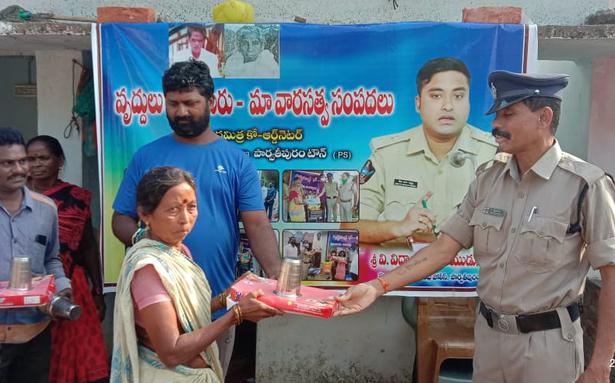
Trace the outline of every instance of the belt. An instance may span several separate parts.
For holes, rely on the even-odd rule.
[[[352,199],[346,200],[344,200],[340,199],[340,202],[348,203],[346,202],[352,202]]]
[[[325,198],[330,199],[336,199],[337,197],[338,196],[330,197],[328,196]]]
[[[538,331],[543,331],[562,327],[556,310],[536,314],[522,315],[508,315],[500,314],[490,309],[481,301],[480,304],[480,312],[486,320],[490,328],[494,328],[502,332],[509,333],[528,333]],[[576,302],[566,307],[572,322],[576,321],[580,316],[580,304]]]

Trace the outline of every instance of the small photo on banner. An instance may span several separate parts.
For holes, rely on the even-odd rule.
[[[279,220],[280,203],[279,192],[279,174],[278,170],[258,170],[258,173],[261,185],[261,192],[264,204],[265,211],[270,221],[275,222]]]
[[[300,259],[302,263],[302,281],[357,281],[359,277],[359,235],[357,231],[343,230],[311,230],[297,229],[297,230],[283,230],[283,249],[282,253],[285,258]]]
[[[236,268],[236,276],[237,278],[249,271],[259,276],[266,277],[266,276],[259,263],[253,254],[247,235],[243,229],[241,229],[240,234]],[[274,233],[278,244],[279,244],[279,232],[274,229]]]
[[[346,222],[356,222],[359,218],[359,173],[355,170],[286,170],[283,174],[283,219],[287,222],[316,222],[320,223],[329,222],[333,223]]]
[[[171,66],[178,62],[182,62],[191,60],[204,62],[209,67],[211,76],[214,78],[222,77],[220,69],[223,60],[225,56],[224,47],[224,28],[223,24],[200,24],[193,23],[179,25],[173,24],[169,29],[169,65]]]
[[[225,78],[272,78],[276,79],[280,77],[280,24],[225,24],[224,29],[224,42],[225,58],[222,70]]]

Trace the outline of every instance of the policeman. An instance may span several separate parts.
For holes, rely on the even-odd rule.
[[[326,180],[323,191],[324,195],[326,199],[326,215],[327,213],[326,222],[337,222],[337,216],[336,205],[338,198],[338,194],[339,186],[337,182],[333,180],[333,175],[330,171],[326,175]]]
[[[466,123],[470,109],[469,92],[470,73],[463,62],[454,58],[436,58],[425,63],[418,73],[416,79],[417,92],[415,107],[422,120],[421,125],[396,134],[374,138],[370,143],[372,154],[361,171],[360,222],[343,226],[347,228],[359,229],[362,243],[377,243],[411,235],[418,229],[430,230],[435,220],[442,221],[454,211],[454,207],[460,203],[468,186],[474,178],[476,168],[482,163],[492,159],[497,149],[492,136]],[[434,192],[428,205],[429,211],[423,209],[419,200],[429,192]]]
[[[352,215],[353,208],[358,204],[359,198],[357,187],[354,179],[351,179],[349,172],[342,172],[341,183],[339,189],[338,202],[340,206],[340,217],[342,222],[349,222],[353,220]]]
[[[492,130],[501,151],[511,154],[508,158],[481,168],[458,209],[441,228],[442,236],[407,263],[382,277],[350,289],[340,300],[343,308],[336,314],[343,315],[362,310],[385,292],[424,278],[450,262],[461,248],[474,246],[475,256],[480,266],[480,278],[477,290],[481,301],[475,331],[474,382],[573,382],[583,373],[578,382],[608,382],[609,365],[615,350],[615,187],[612,180],[599,168],[562,151],[554,136],[559,121],[561,98],[559,93],[568,83],[568,75],[527,75],[501,71],[490,73],[489,80],[495,101],[488,113],[496,113]],[[580,310],[578,302],[583,293],[585,279],[590,266],[600,271],[602,279],[597,336],[592,358],[584,373],[583,336],[579,318]]]

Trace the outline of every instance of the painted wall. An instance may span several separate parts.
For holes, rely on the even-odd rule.
[[[82,154],[80,133],[73,129],[69,137],[65,137],[65,128],[70,120],[73,103],[73,87],[78,83],[80,71],[75,71],[73,80],[73,59],[81,60],[82,55],[80,51],[62,50],[64,51],[36,51],[38,99],[38,134],[46,134],[57,138],[62,146],[66,157],[66,163],[60,175],[63,180],[82,186]]]
[[[486,6],[519,6],[524,8],[526,13],[532,21],[538,24],[576,25],[582,24],[586,16],[599,10],[615,7],[615,0],[588,0],[581,2],[574,0],[546,0],[542,1],[522,0],[492,0],[488,1],[462,0],[453,2],[444,0],[397,0],[398,8],[393,10],[393,0],[313,0],[309,1],[269,0],[248,0],[255,7],[255,18],[257,22],[278,21],[292,21],[296,15],[304,17],[311,23],[368,23],[415,20],[420,21],[461,21],[462,8]],[[194,1],[190,0],[166,1],[162,0],[142,0],[137,3],[123,1],[125,5],[154,7],[162,21],[205,21],[211,19],[211,8],[222,0]],[[97,6],[121,5],[122,1],[106,0],[20,0],[19,5],[33,12],[51,12],[57,15],[78,16],[95,16]],[[13,4],[15,0],[0,0],[0,9]]]
[[[25,138],[27,140],[37,135],[37,97],[18,97],[14,96],[14,85],[19,84],[26,84],[30,81],[36,84],[36,69],[34,57],[14,56],[0,56],[0,103],[1,107],[0,120],[0,126],[6,126],[13,127],[21,131]],[[28,76],[29,68],[30,66],[30,76]]]
[[[615,145],[615,58],[606,58],[594,60],[592,71],[593,75],[592,88],[592,96],[591,115],[589,121],[589,132],[588,155],[589,161],[594,163],[601,167],[611,174],[615,174],[615,157],[613,153]]]

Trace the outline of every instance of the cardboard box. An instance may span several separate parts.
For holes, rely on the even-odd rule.
[[[254,290],[260,289],[265,293],[257,299],[268,305],[281,310],[287,313],[304,315],[321,318],[331,318],[337,306],[335,298],[339,293],[337,292],[313,287],[301,286],[301,296],[294,298],[289,298],[278,295],[274,293],[277,284],[276,280],[253,276],[245,276],[233,285],[227,300],[227,309],[236,304],[240,300],[242,296]]]
[[[32,281],[32,289],[24,291],[22,290],[13,290],[8,288],[9,281],[0,281],[0,308],[9,308],[32,307],[45,305],[49,302],[55,291],[55,280],[53,275],[46,275],[48,276],[34,277]]]

